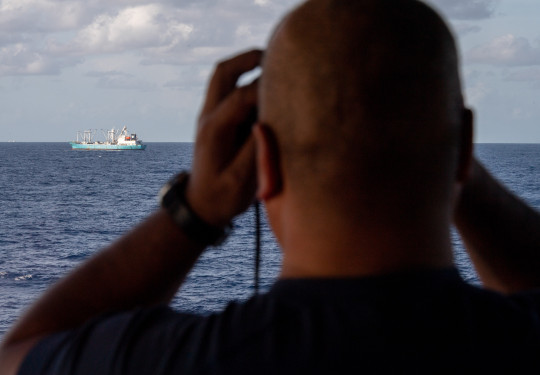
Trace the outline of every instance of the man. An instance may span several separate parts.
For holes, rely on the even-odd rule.
[[[540,285],[540,216],[504,189],[471,157],[472,115],[463,105],[454,42],[442,20],[423,4],[412,0],[310,0],[290,13],[277,28],[263,59],[261,82],[236,88],[237,77],[259,65],[263,53],[252,50],[217,65],[200,117],[191,176],[181,175],[164,197],[163,209],[86,263],[40,298],[13,328],[4,341],[0,354],[1,374],[68,374],[270,373],[275,374],[320,373],[537,373],[540,369],[540,293],[532,291]],[[174,312],[160,305],[168,302],[206,245],[218,241],[230,219],[247,208],[256,196],[265,203],[271,226],[284,252],[281,276],[270,292],[243,303],[232,303],[222,312],[206,317]],[[484,290],[464,284],[453,267],[449,228],[454,218],[484,284]],[[258,109],[258,120],[250,132],[254,110]]]

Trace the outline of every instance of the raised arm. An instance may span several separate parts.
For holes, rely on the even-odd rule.
[[[106,313],[170,301],[205,247],[182,231],[172,220],[167,212],[162,209],[152,215],[143,223],[84,263],[38,299],[7,334],[0,349],[0,374],[6,375],[15,374],[26,353],[42,336],[76,327],[93,317]],[[198,128],[192,174],[186,189],[187,200],[197,214],[208,223],[215,226],[227,223],[236,215],[245,210],[253,200],[255,191],[254,144],[250,130],[257,103],[257,90],[256,83],[240,88],[236,86],[238,77],[259,65],[262,51],[250,51],[219,64],[210,83],[205,104],[201,114]]]
[[[507,293],[515,292],[540,287],[540,214],[530,207],[500,184],[478,161],[474,161],[470,178],[464,186],[456,208],[455,223],[465,243],[466,248],[485,287]]]

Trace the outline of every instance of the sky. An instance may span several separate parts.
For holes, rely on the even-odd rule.
[[[240,51],[255,47],[264,47],[276,22],[291,8],[300,3],[296,0],[0,0],[0,142],[17,141],[63,142],[75,139],[77,131],[88,129],[118,129],[125,125],[146,142],[191,142],[193,138],[196,120],[208,78],[216,61]],[[427,2],[433,5],[449,23],[456,36],[462,60],[462,77],[467,104],[474,109],[476,120],[475,141],[483,143],[540,143],[540,4],[539,0],[432,0]]]

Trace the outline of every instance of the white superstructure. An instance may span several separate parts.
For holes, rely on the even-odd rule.
[[[135,133],[129,134],[127,130],[127,126],[124,126],[120,132],[116,139],[116,142],[112,142],[121,145],[130,145],[128,146],[141,145],[142,141],[138,139],[136,134]],[[114,129],[108,132],[114,134]]]

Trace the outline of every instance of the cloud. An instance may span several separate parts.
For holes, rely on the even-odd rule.
[[[184,65],[189,64],[211,64],[216,60],[237,50],[264,45],[271,29],[280,16],[301,0],[188,0],[180,2],[172,0],[157,0],[150,2],[146,0],[61,0],[0,0],[0,75],[21,74],[56,74],[66,67],[91,59],[114,54],[138,59],[141,65],[164,64]]]
[[[11,32],[27,33],[59,31],[73,29],[79,26],[89,16],[83,2],[75,1],[32,0],[2,0],[0,3],[0,33]]]
[[[60,44],[55,46],[56,52],[68,52],[82,54],[121,53],[125,51],[134,50],[177,43],[181,40],[186,40],[193,29],[192,25],[180,22],[162,6],[155,4],[125,8],[115,14],[100,14],[88,25],[78,32],[76,37],[67,44]]]
[[[74,1],[32,0],[0,0],[0,76],[7,75],[31,75],[58,74],[65,67],[78,63],[81,59],[75,59],[71,56],[56,57],[47,50],[47,36],[56,33],[66,32],[75,28],[86,18],[82,2]]]
[[[486,74],[481,72],[477,70],[473,70],[467,71],[467,69],[464,73],[465,93],[466,99],[469,104],[476,106],[483,101],[486,97],[490,96],[493,91],[493,87],[489,84],[490,80],[486,78]]]
[[[533,46],[528,39],[521,37],[517,37],[511,34],[507,34],[496,38],[486,44],[475,47],[467,52],[465,56],[466,61],[470,63],[477,63],[504,66],[523,66],[540,65],[540,46]]]
[[[180,73],[178,74],[177,78],[165,82],[164,87],[181,91],[184,90],[198,89],[202,88],[206,84],[208,77],[211,73],[210,68],[193,65],[195,66],[188,66],[180,69]]]
[[[59,60],[53,58],[45,54],[38,50],[34,50],[28,47],[28,45],[21,43],[16,43],[0,48],[0,76],[11,75],[52,75],[59,74],[63,67],[76,64],[78,61],[73,58],[67,58]]]
[[[476,25],[465,23],[463,23],[459,22],[461,23],[456,23],[453,25],[454,29],[457,33],[458,34],[462,36],[474,33],[477,33],[481,31],[481,27],[480,27]]]
[[[505,80],[509,81],[526,82],[536,81],[540,81],[540,67],[531,67],[529,68],[525,68],[510,72],[510,73],[505,76]]]
[[[134,90],[149,91],[157,88],[156,84],[138,78],[132,74],[116,71],[98,72],[94,71],[86,74],[86,76],[96,78],[98,79],[97,83],[97,87],[103,89],[111,89]]]
[[[437,8],[447,17],[454,20],[478,20],[490,18],[494,13],[495,8],[498,3],[498,0],[429,0],[428,2]]]
[[[530,88],[537,90],[540,89],[540,67],[527,67],[523,68],[515,70],[515,69],[505,75],[504,79],[507,81],[512,82],[520,82],[528,84]]]

